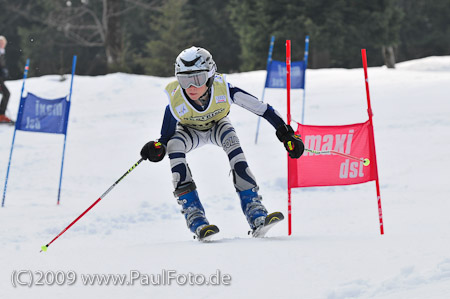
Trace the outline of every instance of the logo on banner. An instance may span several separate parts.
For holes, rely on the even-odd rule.
[[[221,96],[217,96],[215,97],[216,103],[222,103],[226,102],[226,96],[224,95],[219,95]]]
[[[342,153],[349,154],[351,153],[351,149],[354,131],[353,129],[349,129],[348,134],[328,134],[323,136],[321,135],[305,135],[305,145],[307,148],[319,151],[328,151],[333,150]],[[351,163],[349,159],[345,159],[340,165],[339,172],[339,178],[344,179],[360,177],[364,177],[364,167],[363,162],[357,161],[352,161]],[[303,155],[312,156],[317,154],[307,152]],[[327,154],[331,156],[331,153]]]
[[[176,110],[179,116],[182,116],[188,112],[188,110],[185,104],[186,103],[182,103],[182,104],[176,107]]]
[[[45,102],[37,100],[35,103],[34,115],[31,117],[26,115],[25,121],[25,125],[24,129],[29,130],[41,130],[41,124],[40,119],[48,117],[54,117],[63,118],[63,103],[61,102],[57,104],[46,104]]]
[[[272,60],[272,61],[268,70],[266,86],[264,87],[273,88],[286,88],[286,62]],[[304,82],[305,66],[304,61],[297,61],[291,63],[291,89],[304,89]]]
[[[350,128],[348,134],[328,134],[323,136],[321,135],[309,135],[305,136],[305,145],[307,148],[319,151],[323,151],[332,150],[344,153],[346,154],[350,154],[354,130]],[[306,152],[305,155],[309,155],[312,156],[317,154]]]
[[[363,178],[364,176],[364,167],[363,162],[359,161],[360,162],[354,161],[350,162],[350,160],[346,158],[345,162],[341,163],[340,169],[339,176],[342,179],[352,178],[356,178],[358,177]]]

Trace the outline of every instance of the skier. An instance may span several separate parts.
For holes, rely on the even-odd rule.
[[[2,94],[2,98],[0,102],[0,123],[12,123],[14,122],[5,115],[10,95],[10,93],[4,82],[8,77],[8,69],[6,68],[5,55],[5,48],[7,44],[7,40],[4,36],[0,35],[0,93]]]
[[[205,49],[193,46],[181,52],[175,60],[175,75],[177,80],[167,85],[165,91],[169,98],[169,105],[166,107],[161,132],[161,137],[156,141],[151,141],[145,144],[140,153],[142,158],[154,162],[160,162],[168,151],[175,190],[174,195],[181,206],[188,227],[199,240],[206,240],[220,230],[214,225],[210,225],[205,215],[204,209],[199,199],[195,184],[186,160],[186,153],[205,144],[212,144],[222,147],[228,157],[233,175],[234,186],[240,198],[242,210],[252,230],[255,237],[263,236],[271,224],[283,219],[282,213],[276,212],[269,215],[258,194],[258,187],[255,178],[250,170],[233,126],[227,116],[230,110],[230,105],[234,103],[268,120],[276,130],[276,136],[283,143],[291,158],[299,158],[303,153],[304,145],[301,139],[270,105],[261,102],[255,97],[239,88],[227,83],[225,75],[216,73],[216,65],[210,53]]]

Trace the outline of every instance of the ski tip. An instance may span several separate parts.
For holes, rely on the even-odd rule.
[[[284,215],[280,212],[273,212],[267,216],[265,220],[265,224],[263,225],[270,225],[270,224],[278,222],[283,220],[284,219]]]
[[[274,212],[268,215],[267,215],[264,221],[264,224],[261,225],[252,231],[252,236],[255,238],[263,238],[265,235],[270,229],[272,227],[276,224],[284,219],[284,215],[280,212]]]
[[[42,245],[40,252],[44,252],[42,251],[46,252],[48,248],[48,245],[44,245],[43,247]]]
[[[216,234],[220,231],[218,227],[215,225],[208,225],[204,227],[203,227],[199,233],[199,236],[197,236],[198,240],[201,241],[207,241],[211,240],[212,236]]]

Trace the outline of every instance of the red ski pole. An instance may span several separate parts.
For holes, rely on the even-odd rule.
[[[47,251],[48,247],[57,239],[64,233],[80,219],[90,210],[102,199],[126,176],[141,163],[144,159],[141,158],[137,163],[136,163],[124,174],[111,186],[87,209],[73,221],[63,230],[52,240],[46,245],[42,246],[40,252],[45,251],[43,252]]]

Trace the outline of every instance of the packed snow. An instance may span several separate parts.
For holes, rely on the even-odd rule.
[[[167,98],[163,91],[165,85],[175,79],[118,73],[95,77],[75,76],[74,83],[60,205],[56,205],[64,136],[17,131],[5,204],[0,210],[0,298],[318,298],[450,298],[450,99],[450,57],[430,57],[397,64],[397,68],[370,67],[369,74],[385,233],[380,236],[375,182],[348,186],[293,189],[293,235],[287,236],[287,220],[275,226],[264,239],[252,239],[233,186],[227,157],[219,147],[208,145],[194,151],[187,156],[208,219],[221,229],[214,242],[204,243],[193,240],[172,194],[172,179],[168,159],[153,164],[145,161],[137,167],[85,216],[51,245],[46,252],[38,252],[89,206],[138,160],[141,147],[148,141],[158,139]],[[363,122],[368,119],[363,69],[307,69],[305,124],[339,125]],[[241,107],[233,106],[230,115],[253,173],[256,177],[264,203],[269,211],[280,211],[287,215],[287,171],[286,154],[271,125],[262,119],[258,144],[254,145],[257,117]],[[57,98],[68,94],[70,80],[61,82],[58,75],[27,79],[25,89],[44,98]],[[266,74],[265,70],[228,75],[228,81],[260,98]],[[0,128],[0,190],[2,194],[14,128],[3,124]],[[113,285],[86,284],[84,279],[91,274],[141,275],[133,284]],[[286,90],[267,89],[264,99],[286,116]],[[6,82],[11,91],[8,115],[15,120],[23,80]],[[300,121],[302,109],[302,90],[293,90],[292,119]],[[177,278],[170,283],[146,284],[143,278],[170,273]],[[207,278],[214,274],[222,279],[219,285],[201,285],[202,275]],[[190,275],[198,279],[194,285],[182,281]],[[53,274],[60,278],[51,284]]]

